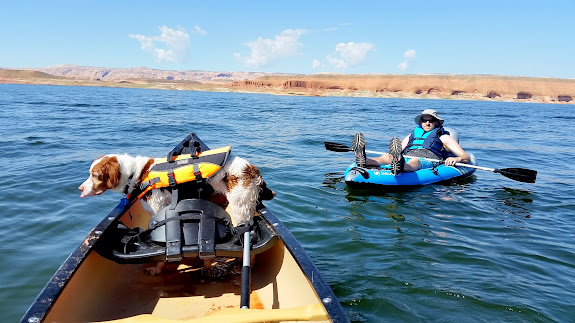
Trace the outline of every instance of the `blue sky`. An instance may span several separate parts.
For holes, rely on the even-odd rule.
[[[105,67],[126,68],[142,66],[170,70],[245,71],[312,74],[330,72],[357,74],[369,73],[402,74],[488,74],[541,77],[575,78],[575,0],[521,1],[428,1],[313,1],[309,0],[271,1],[57,1],[0,0],[0,68],[44,67],[65,64]]]

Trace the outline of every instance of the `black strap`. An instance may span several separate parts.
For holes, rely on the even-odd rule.
[[[140,190],[144,191],[145,189],[151,185],[156,184],[154,183],[160,182],[160,178],[158,176],[147,181],[141,183],[140,186]]]
[[[201,219],[202,211],[192,211],[190,212],[185,212],[189,214],[187,214],[178,216],[179,217],[171,217],[158,222],[155,222],[147,231],[151,232],[157,228],[162,226],[168,222],[178,220],[194,220]]]
[[[175,193],[175,197],[173,191],[172,196],[172,202],[169,208],[165,210],[165,217],[164,221],[167,220],[164,226],[166,242],[165,252],[166,256],[166,260],[169,262],[176,262],[181,261],[183,257],[182,246],[182,242],[183,238],[182,234],[180,213],[176,209],[177,202],[174,204],[174,197],[176,201],[178,200],[177,189],[174,189]]]
[[[131,244],[135,244],[141,241],[143,237],[149,236],[152,231],[165,225],[166,235],[166,260],[174,262],[182,260],[182,233],[181,229],[182,221],[189,220],[199,220],[199,228],[197,244],[200,258],[211,258],[215,256],[215,248],[216,218],[211,214],[198,210],[186,211],[185,214],[180,215],[179,212],[172,210],[167,210],[166,217],[164,220],[153,223],[147,230],[141,230],[134,235],[122,239],[124,255],[128,253]]]
[[[129,177],[123,193],[125,195],[127,195],[129,192],[129,190],[131,186],[131,182],[133,178],[134,174],[131,174]]]
[[[211,258],[215,256],[215,231],[216,227],[215,218],[212,216],[202,216],[199,226],[198,238],[198,242],[199,258]]]
[[[169,170],[167,175],[168,177],[168,182],[170,187],[172,187],[176,185],[177,183],[175,179],[175,175],[173,169]]]

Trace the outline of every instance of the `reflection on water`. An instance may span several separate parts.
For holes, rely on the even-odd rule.
[[[505,204],[505,205],[510,207],[509,211],[511,214],[521,216],[527,218],[531,218],[530,211],[532,202],[533,204],[533,199],[532,192],[527,190],[515,189],[503,187],[502,191],[497,192],[494,196]]]
[[[343,173],[339,172],[333,172],[331,173],[326,173],[324,176],[324,182],[323,180],[322,186],[332,189],[336,190],[336,184],[342,182],[344,177]]]

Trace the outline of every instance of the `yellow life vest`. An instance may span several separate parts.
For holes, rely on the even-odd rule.
[[[180,155],[169,161],[165,158],[155,160],[156,164],[152,167],[146,176],[142,181],[140,188],[142,192],[138,195],[138,199],[143,196],[152,189],[167,187],[192,181],[198,181],[202,179],[207,179],[216,174],[224,165],[231,151],[231,147],[228,146],[202,152],[196,156],[188,154]]]

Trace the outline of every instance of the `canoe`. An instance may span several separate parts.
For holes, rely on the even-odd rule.
[[[127,242],[148,227],[151,217],[138,200],[130,201],[124,198],[85,238],[56,272],[22,318],[21,322],[157,322],[177,320],[185,322],[248,322],[283,321],[350,322],[333,292],[296,239],[278,218],[265,205],[260,205],[251,231],[253,235],[251,251],[253,261],[249,283],[249,309],[240,308],[243,279],[240,274],[243,270],[241,258],[243,254],[242,240],[235,234],[206,239],[208,228],[221,233],[227,222],[221,220],[222,209],[215,211],[217,219],[181,220],[183,232],[196,232],[195,241],[186,236],[181,248],[182,262],[170,258],[160,275],[152,276],[144,272],[159,259],[166,259],[168,247],[157,242],[142,241],[132,244]],[[199,144],[204,151],[209,148],[191,132],[176,148],[182,151]],[[209,213],[210,201],[182,199],[183,207],[200,207],[202,212]],[[220,270],[219,274],[202,275],[202,265],[198,265],[198,258],[214,259],[213,271]]]
[[[447,166],[443,164],[435,165],[431,165],[431,163],[427,162],[428,167],[420,169],[414,172],[404,172],[397,175],[393,175],[390,169],[390,165],[372,166],[364,168],[359,168],[355,162],[346,169],[344,176],[345,181],[348,186],[356,188],[363,188],[372,186],[392,188],[411,187],[420,186],[437,183],[443,183],[460,180],[470,176],[477,170],[475,168],[460,166]],[[459,142],[459,137],[457,132],[451,128],[446,128],[454,139]],[[477,162],[474,154],[469,154],[471,158],[469,165],[477,166]],[[406,162],[411,158],[407,157]]]

